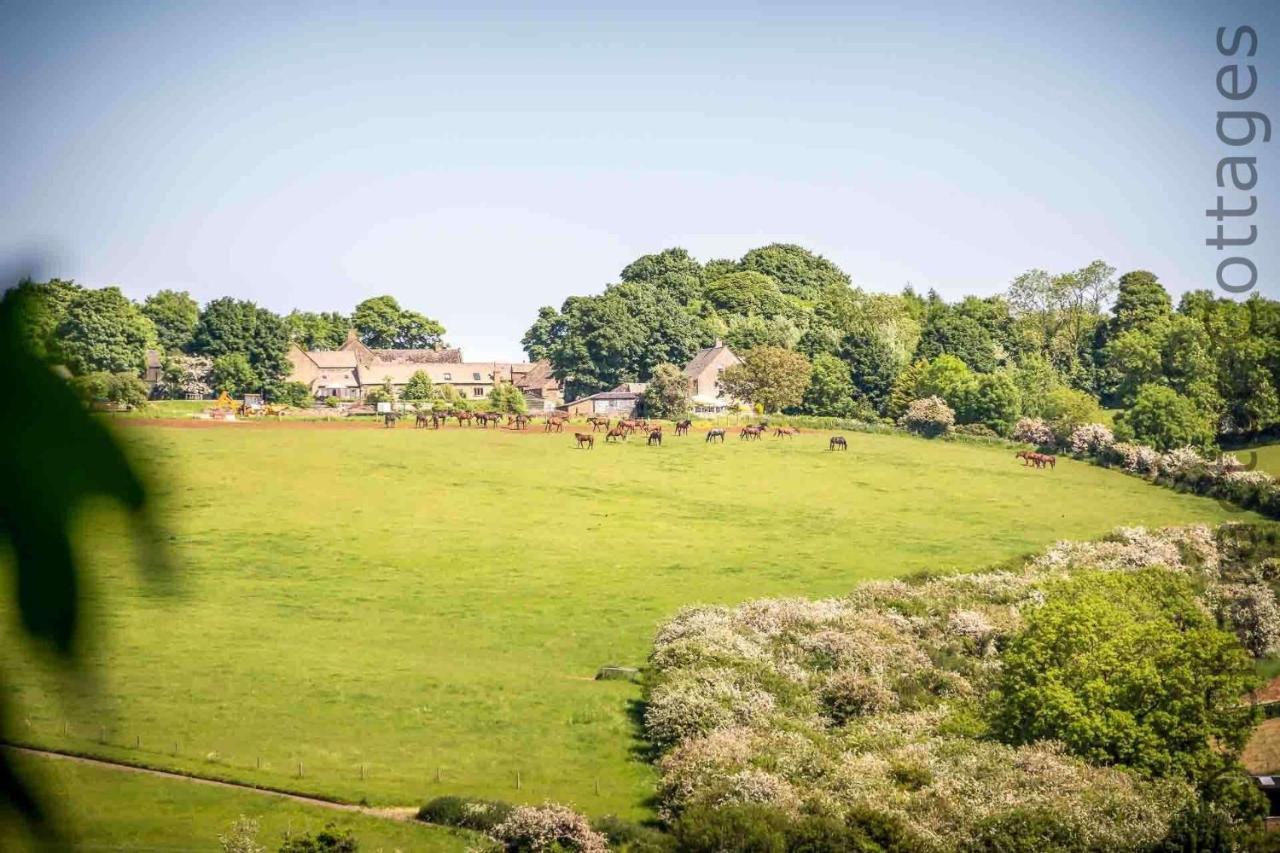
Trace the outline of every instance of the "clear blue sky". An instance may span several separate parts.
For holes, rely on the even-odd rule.
[[[1247,104],[1280,122],[1280,3],[957,2],[798,4],[554,4],[346,4],[218,3],[0,2],[0,256],[39,253],[42,273],[119,286],[135,298],[164,287],[190,290],[201,302],[222,294],[253,299],[274,309],[348,310],[363,297],[386,292],[443,322],[470,358],[512,358],[538,306],[600,289],[637,255],[680,244],[705,261],[774,241],[799,242],[833,259],[868,289],[935,288],[948,297],[996,292],[1027,267],[1068,270],[1099,256],[1120,269],[1151,268],[1175,291],[1212,285],[1219,254],[1207,247],[1217,158],[1228,152],[1215,138],[1216,27],[1249,24],[1260,30],[1259,91]],[[1260,147],[1257,262],[1264,294],[1279,296],[1278,140]]]

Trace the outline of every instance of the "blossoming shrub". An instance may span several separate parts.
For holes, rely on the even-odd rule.
[[[991,741],[983,702],[999,683],[1003,649],[1025,630],[1027,615],[1042,606],[1052,585],[1085,570],[1132,573],[1160,566],[1191,579],[1203,606],[1257,655],[1275,644],[1274,586],[1280,583],[1280,563],[1269,563],[1280,545],[1240,524],[1220,528],[1120,529],[1100,542],[1061,542],[1016,571],[953,574],[861,584],[847,597],[814,601],[783,599],[752,601],[737,607],[687,607],[658,630],[651,659],[654,676],[645,723],[650,738],[660,749],[658,811],[676,826],[691,813],[717,839],[715,811],[726,810],[764,832],[821,818],[827,828],[848,824],[854,814],[899,824],[914,840],[910,849],[964,850],[980,848],[984,838],[1005,838],[1018,827],[1068,833],[1083,849],[1140,850],[1162,841],[1175,816],[1196,803],[1193,787],[1175,778],[1143,780],[1124,769],[1097,766],[1044,741],[1015,746]],[[1039,818],[1054,815],[1048,830]]]
[[[1040,418],[1023,417],[1016,424],[1011,436],[1016,441],[1023,442],[1040,447],[1052,447],[1056,445],[1056,441],[1053,430],[1047,422]]]
[[[1103,424],[1092,423],[1078,427],[1070,435],[1069,444],[1072,453],[1081,456],[1099,456],[1109,451],[1115,443],[1115,438],[1111,429]]]
[[[577,851],[581,853],[601,853],[609,848],[604,835],[592,829],[587,819],[570,808],[551,803],[540,806],[519,806],[512,810],[508,817],[492,831],[493,836],[501,842],[507,850],[534,853],[538,851]]]
[[[900,422],[904,429],[929,437],[934,437],[951,432],[955,423],[955,412],[941,397],[932,396],[926,398],[915,400],[910,403]]]

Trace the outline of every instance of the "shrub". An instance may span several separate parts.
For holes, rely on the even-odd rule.
[[[1036,808],[1016,808],[987,818],[978,824],[976,835],[977,844],[975,848],[992,853],[1073,853],[1082,849],[1072,826],[1050,811]]]
[[[380,403],[394,401],[394,397],[393,393],[382,387],[375,387],[367,391],[364,398],[366,404],[375,406]]]
[[[340,407],[341,403],[339,398],[334,396],[324,397],[325,405],[330,408],[336,408]]]
[[[1234,637],[1218,629],[1205,615],[1188,579],[1164,568],[1082,574],[1052,587],[1043,605],[1028,612],[1025,630],[1010,640],[1002,656],[1003,668],[993,706],[993,730],[1013,745],[1053,739],[1092,762],[1123,765],[1160,776],[1174,774],[1200,780],[1214,774],[1241,749],[1253,723],[1253,712],[1239,700],[1254,684],[1253,664]]]
[[[998,433],[987,425],[980,423],[969,423],[956,426],[954,430],[955,434],[992,439],[997,439],[1000,437]]]
[[[279,853],[356,853],[359,848],[358,842],[349,829],[341,832],[331,823],[318,833],[314,835],[287,836],[279,849]]]
[[[267,399],[273,403],[299,408],[309,408],[313,402],[313,397],[310,390],[306,384],[296,381],[285,381],[271,384],[267,389]]]
[[[930,438],[950,432],[955,424],[955,412],[942,398],[935,396],[912,401],[901,421],[902,426],[908,430]]]
[[[1011,437],[1016,441],[1024,442],[1039,447],[1055,447],[1055,440],[1052,428],[1042,418],[1023,417],[1015,425]]]
[[[1082,456],[1102,456],[1112,449],[1115,443],[1115,438],[1111,429],[1103,424],[1091,423],[1077,427],[1070,435],[1069,444],[1072,453]]]
[[[488,833],[492,831],[509,817],[514,807],[506,802],[448,796],[442,796],[433,799],[422,806],[417,813],[418,820],[435,824],[465,828]]]
[[[1160,454],[1148,446],[1123,442],[1119,442],[1112,446],[1111,455],[1127,472],[1138,474],[1158,474]]]
[[[1096,399],[1081,391],[1064,387],[1059,387],[1051,390],[1046,394],[1041,406],[1040,414],[1048,424],[1054,435],[1054,443],[1060,446],[1065,446],[1076,429],[1086,424],[1097,421],[1101,416],[1101,410]]]
[[[1187,446],[1208,449],[1214,445],[1214,430],[1209,417],[1197,407],[1195,402],[1166,387],[1155,385],[1144,385],[1139,391],[1133,406],[1117,418],[1117,437],[1146,443],[1160,451]]]
[[[242,815],[233,822],[226,832],[218,837],[219,842],[222,853],[266,853],[266,849],[258,841],[259,825],[257,821]]]
[[[538,851],[576,851],[580,853],[601,853],[608,849],[605,837],[591,828],[587,819],[570,808],[551,803],[536,807],[520,806],[513,809],[506,819],[492,830],[492,835],[503,844],[507,850],[534,853]]]
[[[611,847],[626,850],[632,853],[664,853],[673,849],[673,839],[669,835],[651,827],[646,826],[610,814],[593,822],[593,829],[604,836]]]
[[[778,810],[758,805],[739,805],[720,808],[701,807],[687,811],[672,828],[677,848],[684,853],[720,853],[731,850],[743,853],[787,853],[789,819]]]

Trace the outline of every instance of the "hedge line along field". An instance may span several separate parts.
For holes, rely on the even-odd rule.
[[[980,568],[1036,550],[1059,538],[1094,538],[1117,526],[1256,518],[1118,473],[1063,459],[1054,472],[1023,468],[1006,448],[849,433],[848,453],[826,453],[827,433],[707,446],[699,433],[649,449],[641,439],[578,451],[571,435],[449,429],[438,432],[376,426],[206,424],[200,429],[136,425],[119,432],[146,465],[179,574],[176,594],[166,595],[141,583],[120,517],[104,508],[78,520],[79,549],[91,570],[94,692],[59,697],[59,679],[18,659],[10,614],[0,638],[24,742],[378,805],[411,805],[445,792],[531,802],[559,800],[594,815],[645,816],[654,781],[634,719],[642,689],[630,682],[592,680],[602,664],[643,665],[656,626],[684,605],[771,596],[844,594],[860,580],[927,569]]]
[[[54,814],[66,838],[83,850],[220,851],[218,837],[241,815],[259,822],[259,841],[269,850],[276,850],[286,832],[296,834],[317,833],[331,823],[340,830],[350,830],[360,842],[361,851],[423,851],[429,853],[464,853],[479,837],[467,832],[334,810],[252,792],[232,790],[49,758],[17,755],[16,762],[23,772],[40,777],[45,799],[54,803]],[[0,835],[9,853],[39,849],[11,816],[0,817]]]

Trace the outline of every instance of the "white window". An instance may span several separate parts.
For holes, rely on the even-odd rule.
[[[450,381],[452,380],[452,376],[450,372],[446,372],[442,375],[445,381]]]

